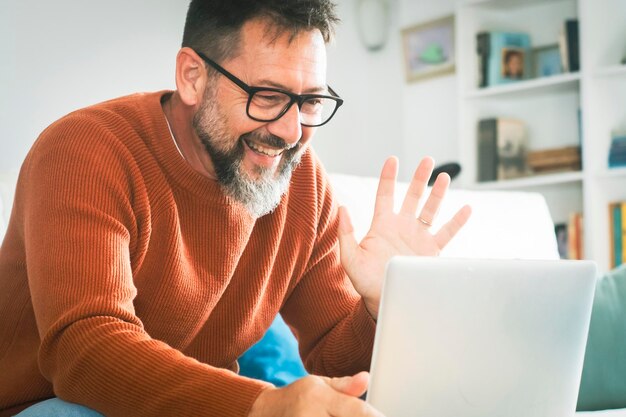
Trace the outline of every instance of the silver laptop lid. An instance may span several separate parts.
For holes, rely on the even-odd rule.
[[[384,285],[372,360],[371,379],[367,401],[389,417],[419,416],[438,417],[507,417],[572,416],[575,410],[595,287],[595,263],[587,261],[484,260],[398,257],[391,260]]]

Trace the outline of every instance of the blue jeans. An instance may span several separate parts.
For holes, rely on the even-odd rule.
[[[104,417],[103,415],[89,408],[73,403],[69,403],[57,398],[54,398],[38,403],[24,410],[15,416],[16,417],[86,417]]]

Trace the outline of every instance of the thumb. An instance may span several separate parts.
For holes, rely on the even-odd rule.
[[[338,378],[333,378],[326,380],[330,387],[339,392],[354,397],[360,397],[366,392],[369,382],[369,372],[361,372],[353,376]]]
[[[348,269],[347,267],[351,260],[355,255],[358,248],[358,243],[354,235],[354,229],[347,209],[345,206],[339,207],[339,220],[338,235],[340,250],[340,257],[342,265],[348,273]]]

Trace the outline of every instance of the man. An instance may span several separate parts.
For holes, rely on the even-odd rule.
[[[392,211],[397,160],[390,158],[383,168],[371,230],[360,244],[355,241],[346,209],[337,209],[325,175],[309,144],[316,128],[328,122],[343,102],[326,83],[326,46],[337,18],[329,0],[191,1],[182,46],[176,58],[176,91],[128,96],[77,111],[56,122],[42,133],[23,164],[15,197],[15,208],[0,254],[0,405],[6,416],[26,408],[22,415],[207,416],[373,416],[381,414],[357,398],[365,391],[381,287],[385,263],[395,254],[436,255],[467,221],[470,209],[464,208],[434,235],[428,231],[450,181],[445,175],[439,178],[418,217],[415,212],[432,170],[432,159],[425,159],[418,168],[399,214]],[[237,375],[237,358],[261,336],[279,311],[297,335],[306,366],[313,375],[281,389]]]

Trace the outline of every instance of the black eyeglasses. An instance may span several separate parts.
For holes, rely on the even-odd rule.
[[[258,122],[270,122],[280,119],[296,102],[298,106],[301,126],[316,127],[326,124],[334,115],[339,107],[343,104],[343,100],[328,85],[328,89],[331,95],[309,94],[298,95],[281,89],[266,87],[251,87],[202,53],[195,52],[208,64],[234,83],[248,94],[248,98],[246,110],[248,117]]]

